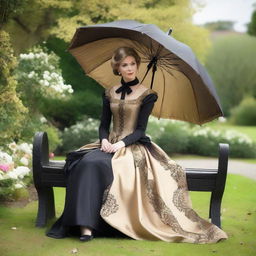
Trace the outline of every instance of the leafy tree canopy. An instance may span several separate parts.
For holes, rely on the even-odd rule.
[[[256,53],[255,48],[256,42],[256,38],[245,34],[246,35],[231,35],[219,38],[214,41],[213,47],[209,53],[206,63],[206,66],[216,85],[218,94],[220,97],[223,108],[226,115],[229,115],[232,108],[238,105],[244,97],[249,96],[256,97],[256,75],[255,71],[256,61]]]
[[[255,36],[256,36],[256,10],[254,10],[254,12],[252,14],[251,20],[249,24],[248,25],[247,33],[250,35]]]
[[[192,24],[192,15],[196,10],[192,6],[190,0],[124,0],[121,2],[117,0],[82,0],[78,1],[74,0],[30,0],[24,7],[23,13],[14,15],[11,21],[6,26],[12,37],[16,52],[20,53],[34,44],[46,39],[49,35],[53,35],[69,43],[77,27],[93,24],[108,22],[119,19],[134,19],[140,22],[147,23],[152,23],[157,25],[166,32],[171,26],[173,29],[173,36],[177,39],[191,46],[201,61],[203,61],[209,47],[208,31]]]

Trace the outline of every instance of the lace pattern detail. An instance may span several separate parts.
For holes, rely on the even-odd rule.
[[[111,187],[111,183],[105,190],[103,196],[101,211],[100,212],[101,216],[106,217],[107,217],[112,214],[116,213],[118,211],[119,207],[115,198],[114,195],[113,195],[109,193]]]
[[[188,207],[189,204],[188,199],[189,198],[187,186],[186,176],[184,171],[182,167],[176,163],[171,163],[166,155],[160,153],[158,154],[162,156],[158,159],[160,163],[164,168],[165,170],[170,171],[170,174],[172,178],[176,181],[178,186],[175,192],[174,193],[173,199],[172,201],[179,211],[184,212],[185,216],[189,219],[194,222],[197,222],[202,230],[206,231],[208,228],[213,226],[213,230],[217,231],[217,227],[199,216],[192,208]],[[211,235],[207,230],[208,240]]]
[[[183,229],[169,207],[165,203],[158,193],[154,184],[154,180],[147,179],[147,172],[149,171],[147,166],[145,156],[144,154],[138,145],[134,145],[132,150],[135,162],[135,165],[139,168],[142,179],[147,190],[147,196],[151,204],[163,223],[170,226],[177,233],[190,238],[194,240],[194,243],[206,243],[207,241],[216,240],[220,232],[218,228],[214,225],[203,219],[198,216],[194,210],[188,207],[188,197],[187,193],[186,180],[185,172],[183,171],[182,167],[175,163],[170,163],[159,151],[159,158],[157,159],[164,168],[166,170],[170,171],[171,176],[177,183],[178,187],[173,196],[173,202],[179,211],[184,212],[186,217],[192,221],[197,222],[203,233],[197,233],[189,232]]]
[[[125,107],[123,102],[120,101],[119,106],[118,112],[119,116],[119,122],[118,133],[121,134],[123,133],[124,127],[125,114],[124,107]]]

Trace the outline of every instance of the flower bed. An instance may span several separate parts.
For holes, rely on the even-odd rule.
[[[18,199],[27,196],[26,188],[32,181],[31,165],[32,153],[32,144],[22,143],[18,145],[14,141],[8,145],[8,148],[4,150],[0,148],[0,200],[5,201]]]

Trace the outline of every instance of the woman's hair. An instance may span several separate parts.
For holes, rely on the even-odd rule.
[[[126,57],[130,56],[134,57],[135,61],[136,61],[137,67],[139,67],[141,60],[140,56],[138,54],[133,48],[129,47],[118,47],[114,52],[112,56],[111,63],[111,64],[113,71],[114,74],[119,76],[118,69],[120,64]]]

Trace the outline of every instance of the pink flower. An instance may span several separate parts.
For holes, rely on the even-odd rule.
[[[8,164],[0,164],[0,170],[5,171],[3,172],[7,172],[10,168]]]
[[[49,155],[50,158],[54,158],[54,156],[55,156],[53,152],[52,151]]]

